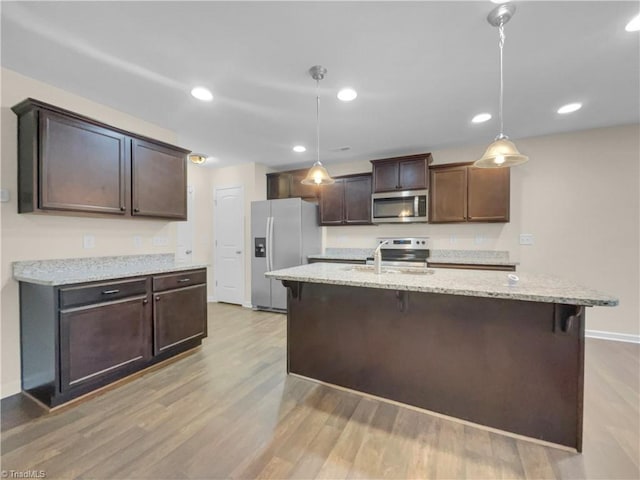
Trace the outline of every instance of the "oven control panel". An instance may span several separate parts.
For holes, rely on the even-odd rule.
[[[377,238],[378,245],[384,242],[386,242],[382,249],[419,250],[427,250],[429,243],[429,237],[406,237],[402,238],[388,237]]]

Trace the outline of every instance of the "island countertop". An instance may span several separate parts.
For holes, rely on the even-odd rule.
[[[519,280],[516,285],[509,286],[507,272],[470,270],[432,269],[434,274],[388,273],[376,274],[371,271],[363,271],[362,267],[340,264],[314,263],[268,272],[264,275],[274,279],[298,282],[319,283],[374,288],[494,298],[550,303],[557,303],[588,306],[616,306],[619,302],[617,298],[559,277],[535,273],[518,273]]]
[[[53,286],[149,275],[206,268],[207,264],[192,264],[176,261],[173,254],[150,254],[146,255],[136,255],[59,259],[47,260],[19,261],[13,263],[13,278],[18,281],[36,284]]]

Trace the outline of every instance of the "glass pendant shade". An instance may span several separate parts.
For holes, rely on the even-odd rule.
[[[487,149],[481,159],[477,160],[474,164],[475,167],[486,168],[496,168],[509,167],[522,164],[528,161],[528,156],[521,154],[516,147],[514,143],[509,140],[505,137],[498,137]]]
[[[327,185],[335,183],[334,179],[330,177],[329,173],[320,161],[320,134],[319,111],[320,100],[319,91],[319,81],[324,78],[328,70],[320,65],[315,65],[310,68],[309,71],[310,76],[316,81],[316,149],[317,159],[308,172],[306,177],[301,182],[302,184],[309,185]]]
[[[308,172],[306,177],[301,181],[302,184],[309,185],[326,185],[335,183],[335,179],[331,178],[325,167],[317,160]]]
[[[503,108],[504,90],[503,67],[503,51],[505,39],[504,29],[504,25],[508,22],[515,12],[515,5],[505,3],[493,9],[488,15],[487,20],[493,27],[498,27],[499,31],[500,85],[499,96],[499,107],[500,133],[486,150],[482,158],[474,162],[474,167],[487,168],[504,168],[522,164],[528,161],[528,156],[521,154],[516,147],[503,132]]]

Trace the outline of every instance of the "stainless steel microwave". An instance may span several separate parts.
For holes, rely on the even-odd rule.
[[[372,194],[372,223],[395,223],[428,222],[428,190],[411,190],[405,191],[376,193]]]

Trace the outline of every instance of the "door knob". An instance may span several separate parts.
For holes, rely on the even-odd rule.
[[[185,254],[190,255],[188,254],[192,254],[192,250],[187,250],[186,249]]]
[[[238,250],[234,253],[239,254],[243,253],[242,252],[241,250]]]

